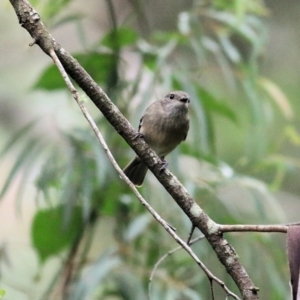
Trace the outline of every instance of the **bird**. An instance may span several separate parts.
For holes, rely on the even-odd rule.
[[[190,99],[189,95],[183,91],[173,91],[168,94],[161,100],[153,102],[146,110],[140,121],[137,136],[144,138],[145,142],[149,145],[151,149],[155,151],[162,161],[162,170],[166,169],[168,164],[165,160],[165,156],[175,149],[180,143],[186,139],[189,129],[189,116],[188,114]],[[139,187],[143,184],[148,168],[142,160],[136,155],[131,162],[123,169],[123,171],[133,184]]]

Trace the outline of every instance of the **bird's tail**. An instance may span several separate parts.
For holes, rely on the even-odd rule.
[[[141,186],[142,185],[146,174],[148,169],[147,167],[140,158],[136,156],[123,170],[123,171],[133,184],[137,186]]]

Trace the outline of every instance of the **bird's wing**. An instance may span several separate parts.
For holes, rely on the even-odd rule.
[[[142,116],[140,120],[138,128],[138,131],[139,133],[143,122],[143,117],[145,116]]]
[[[188,121],[186,133],[185,134],[183,140],[184,142],[186,140],[189,129],[190,125],[189,127],[189,123]]]

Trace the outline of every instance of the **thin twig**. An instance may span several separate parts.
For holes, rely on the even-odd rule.
[[[155,264],[151,272],[149,280],[148,291],[148,298],[151,299],[151,284],[153,280],[155,273],[160,264],[169,256],[178,251],[182,249],[182,247],[180,246],[177,247],[169,251],[160,258]],[[200,240],[206,237],[203,234],[198,237],[190,241],[189,245],[191,246],[191,245]]]
[[[150,281],[148,288],[148,298],[151,299],[150,295],[151,291],[151,283],[152,281],[157,268],[168,256],[173,254],[175,252],[183,248],[184,249],[192,256],[196,262],[204,272],[208,278],[210,282],[211,290],[212,288],[212,282],[214,281],[223,288],[227,295],[232,297],[234,299],[240,300],[240,298],[228,289],[224,282],[222,281],[211,273],[203,263],[199,260],[197,256],[194,257],[192,255],[193,253],[191,249],[192,254],[188,252],[189,251],[185,248],[188,247],[190,249],[188,245],[187,244],[183,242],[185,246],[182,245],[170,251],[160,258],[155,265],[151,273],[149,281]],[[191,245],[196,242],[205,237],[202,235],[190,241],[190,245]]]
[[[300,225],[300,222],[295,222],[291,223],[285,224],[287,226],[293,226]]]
[[[213,282],[210,278],[209,280],[211,291],[212,300],[215,300],[214,291],[213,286]]]
[[[209,280],[213,280],[221,286],[227,294],[232,296],[235,299],[241,299],[229,290],[224,283],[211,272],[207,268],[199,259],[189,246],[173,231],[165,220],[161,218],[159,214],[154,210],[142,196],[138,191],[136,187],[132,183],[123,172],[115,160],[108,147],[103,137],[94,121],[83,104],[79,98],[79,94],[72,83],[63,67],[54,50],[52,48],[50,51],[50,55],[54,62],[58,68],[63,78],[73,97],[78,104],[83,114],[92,128],[105,152],[108,158],[120,176],[127,184],[131,189],[139,200],[153,216],[165,229],[175,240],[179,244],[185,249],[187,253],[191,256],[204,272],[209,279]]]
[[[289,225],[218,225],[219,231],[224,233],[225,232],[271,232],[286,233]]]
[[[188,237],[187,242],[188,245],[191,245],[191,239],[193,234],[196,227],[195,228],[194,224],[192,224],[191,230]]]

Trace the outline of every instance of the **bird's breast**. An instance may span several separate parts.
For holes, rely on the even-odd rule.
[[[144,136],[145,140],[149,145],[157,154],[158,156],[163,157],[169,153],[181,142],[185,139],[189,128],[189,121],[187,111],[180,109],[172,109],[170,112],[167,110],[161,113],[155,114],[145,115],[143,120],[143,124],[141,128],[141,132]]]

